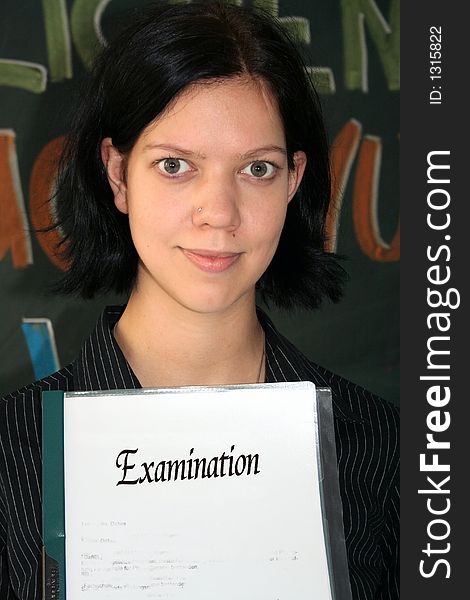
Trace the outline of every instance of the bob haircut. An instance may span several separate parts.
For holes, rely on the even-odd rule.
[[[139,258],[132,242],[127,216],[115,209],[114,199],[101,158],[100,147],[103,138],[110,136],[114,146],[123,154],[129,153],[145,128],[162,114],[172,101],[191,84],[244,76],[265,82],[277,102],[285,132],[289,168],[293,169],[293,154],[300,149],[307,154],[306,170],[296,195],[289,204],[285,223],[277,250],[270,265],[256,285],[264,302],[287,308],[296,305],[311,308],[317,307],[325,296],[334,301],[339,300],[345,273],[334,255],[324,251],[324,225],[330,197],[330,174],[327,142],[319,101],[297,49],[278,22],[260,11],[220,1],[212,2],[197,1],[187,4],[163,2],[153,3],[136,12],[135,19],[103,51],[98,58],[73,121],[59,169],[55,199],[56,228],[60,230],[62,241],[59,249],[68,264],[68,271],[55,287],[56,291],[90,298],[100,292],[129,293],[135,284]]]

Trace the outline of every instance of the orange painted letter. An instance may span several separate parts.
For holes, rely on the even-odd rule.
[[[25,209],[19,173],[15,141],[15,132],[11,130],[0,130],[0,241],[0,261],[5,257],[7,251],[11,250],[12,263],[15,268],[23,268],[33,263],[30,236]]]
[[[378,222],[377,206],[378,198],[378,186],[380,170],[382,145],[380,139],[372,136],[366,136],[362,142],[356,171],[353,200],[353,221],[358,242],[363,252],[371,259],[382,262],[389,262],[398,261],[400,256],[400,228],[398,227],[392,241],[388,244],[382,239]]]
[[[34,226],[39,244],[52,263],[63,271],[67,265],[57,253],[57,246],[61,238],[56,230],[49,232],[40,231],[49,227],[52,223],[53,202],[52,197],[57,170],[57,164],[63,148],[64,138],[58,137],[47,144],[41,151],[36,159],[32,171],[29,190],[31,219]]]
[[[356,155],[362,128],[360,123],[354,119],[350,119],[343,127],[332,143],[330,160],[331,164],[331,172],[332,186],[330,203],[325,225],[326,237],[325,250],[331,252],[335,252],[337,247],[337,235],[344,193],[348,181],[352,163]]]

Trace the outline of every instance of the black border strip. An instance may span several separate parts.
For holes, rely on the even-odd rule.
[[[403,2],[401,6],[401,58],[402,62],[401,111],[401,201],[402,227],[401,300],[401,350],[402,370],[401,393],[402,435],[402,564],[401,599],[439,600],[466,596],[466,534],[469,516],[462,514],[466,503],[467,455],[468,391],[464,389],[466,364],[466,331],[470,330],[465,318],[469,278],[463,269],[468,255],[466,209],[469,199],[466,181],[470,153],[467,142],[469,127],[464,102],[468,104],[466,92],[470,31],[460,3],[429,0],[424,3]],[[449,167],[428,169],[431,164]]]

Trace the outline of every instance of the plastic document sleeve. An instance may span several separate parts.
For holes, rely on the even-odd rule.
[[[271,384],[68,393],[43,392],[43,600],[144,600],[293,600],[351,600],[339,489],[331,395],[329,388],[317,388],[309,382]]]

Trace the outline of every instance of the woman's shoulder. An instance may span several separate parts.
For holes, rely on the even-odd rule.
[[[73,386],[73,379],[72,366],[69,365],[56,372],[43,378],[4,395],[0,399],[0,409],[4,414],[12,410],[17,411],[19,406],[26,403],[35,404],[40,403],[42,392],[55,390],[70,391]],[[0,419],[0,432],[2,423],[4,420]]]
[[[355,423],[373,431],[379,437],[386,437],[398,445],[399,431],[399,410],[398,406],[386,400],[362,386],[318,364],[303,356],[303,362],[305,370],[310,373],[317,387],[327,387],[331,389],[333,407],[336,420]]]
[[[9,473],[17,470],[19,464],[24,466],[25,472],[28,472],[28,465],[26,465],[23,450],[27,448],[27,454],[34,462],[33,457],[40,454],[40,447],[42,416],[42,409],[41,395],[43,391],[60,390],[66,391],[71,389],[73,381],[72,368],[68,366],[46,377],[7,394],[0,398],[0,485],[5,478],[9,481]],[[0,486],[0,496],[2,491]]]
[[[391,402],[384,399],[377,394],[354,382],[315,363],[307,359],[310,367],[317,375],[321,379],[326,382],[326,386],[331,388],[333,397],[341,400],[341,401],[358,420],[365,422],[382,421],[386,420],[398,428],[399,420],[399,407]]]
[[[359,423],[376,422],[388,424],[392,429],[397,430],[399,419],[398,407],[360,385],[318,364],[305,355],[288,339],[278,331],[267,315],[258,309],[258,313],[261,318],[262,324],[266,334],[268,363],[268,372],[272,381],[287,381],[304,380],[311,381],[318,388],[326,387],[331,389],[334,412],[336,419]]]

